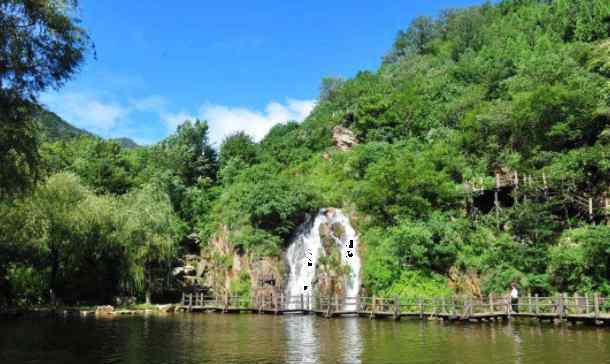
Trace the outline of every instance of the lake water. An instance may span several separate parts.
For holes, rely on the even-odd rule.
[[[0,321],[0,364],[50,363],[55,364],[84,364],[137,363],[156,364],[251,363],[460,363],[468,364],[513,363],[523,364],[560,363],[580,364],[610,363],[610,328],[558,326],[526,322],[470,324],[445,324],[438,322],[404,320],[400,322],[351,318],[329,320],[308,316],[225,315],[216,314],[179,314],[172,316],[158,316],[104,319],[28,319]]]

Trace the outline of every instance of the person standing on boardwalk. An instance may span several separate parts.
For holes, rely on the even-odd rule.
[[[519,293],[517,288],[517,284],[514,282],[512,283],[511,284],[511,288],[512,287],[510,295],[511,299],[512,310],[513,312],[518,313],[519,307],[518,309],[519,297]]]

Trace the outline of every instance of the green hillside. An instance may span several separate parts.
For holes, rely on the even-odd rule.
[[[93,137],[94,135],[86,131],[73,126],[64,120],[56,114],[41,107],[39,107],[35,117],[42,131],[43,138],[51,142],[60,140],[73,138],[81,136],[88,136]]]
[[[220,191],[211,213],[198,226],[204,241],[227,225],[233,244],[264,254],[282,249],[290,233],[301,220],[303,212],[330,205],[351,210],[366,248],[363,253],[365,286],[373,292],[387,296],[416,294],[421,286],[431,292],[449,287],[466,293],[501,292],[514,280],[522,287],[539,292],[610,289],[610,261],[602,257],[610,239],[603,202],[610,188],[610,79],[609,59],[610,9],[607,1],[529,1],[510,1],[445,11],[438,18],[419,17],[400,33],[377,72],[362,72],[350,80],[325,79],[318,106],[303,123],[277,126],[255,148],[257,157],[244,156],[239,150],[223,153],[230,140],[221,148]],[[512,191],[502,190],[502,207],[489,211],[497,171],[503,175],[529,175],[536,182]],[[351,130],[360,142],[350,152],[339,151],[333,144],[333,129],[339,125]],[[466,192],[465,183],[475,181],[490,192],[483,196]],[[581,210],[579,199],[593,198],[593,216]],[[545,178],[549,191],[539,189]]]
[[[136,142],[129,138],[125,137],[120,137],[122,138],[111,138],[110,140],[115,142],[119,144],[122,147],[127,149],[131,149],[138,148],[139,146]]]
[[[351,79],[323,79],[318,105],[303,123],[277,124],[259,144],[243,132],[227,137],[218,152],[209,144],[207,122],[189,121],[158,145],[127,150],[112,142],[83,138],[44,144],[40,152],[44,173],[34,190],[0,204],[0,230],[6,235],[5,286],[18,287],[24,301],[45,300],[50,286],[67,300],[108,300],[111,295],[165,293],[181,287],[169,274],[184,254],[202,255],[218,288],[245,295],[251,291],[251,270],[234,271],[235,256],[254,263],[264,259],[279,261],[293,233],[308,215],[326,207],[340,208],[349,215],[360,237],[364,289],[384,297],[426,295],[455,292],[479,295],[504,292],[514,280],[525,291],[543,294],[558,292],[598,292],[610,295],[610,218],[606,203],[610,195],[610,10],[608,0],[506,0],[469,8],[447,10],[435,18],[419,17],[399,33],[378,71],[362,71]],[[339,262],[326,262],[332,277],[346,273]]]
[[[82,136],[96,138],[95,135],[85,130],[77,128],[64,120],[56,114],[41,107],[39,107],[35,117],[41,130],[41,134],[44,140],[49,142],[53,142],[75,138]],[[122,137],[120,138],[111,138],[110,140],[115,142],[125,149],[132,149],[140,146],[130,138]]]

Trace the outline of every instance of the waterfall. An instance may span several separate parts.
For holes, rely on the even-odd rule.
[[[319,257],[325,254],[322,237],[320,233],[320,226],[324,224],[330,226],[337,224],[342,228],[343,232],[339,237],[331,230],[330,235],[335,242],[334,248],[338,249],[341,255],[342,264],[351,268],[345,283],[345,293],[347,297],[357,297],[361,283],[361,262],[358,252],[358,237],[349,220],[340,210],[332,209],[321,209],[313,221],[310,219],[298,229],[286,253],[286,259],[289,269],[289,275],[286,286],[285,293],[289,296],[298,296],[302,294],[311,296],[314,289],[313,285],[316,274],[316,267]],[[351,305],[346,305],[345,309],[356,308]]]

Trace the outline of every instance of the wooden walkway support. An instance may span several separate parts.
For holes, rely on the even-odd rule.
[[[590,195],[579,195],[573,191],[573,185],[565,182],[556,183],[556,186],[550,186],[548,177],[544,171],[537,176],[520,173],[516,171],[509,171],[502,173],[496,172],[493,187],[489,182],[486,186],[482,177],[471,180],[465,183],[465,190],[471,193],[480,193],[493,190],[494,194],[494,203],[496,208],[500,207],[499,196],[499,191],[504,188],[510,188],[518,190],[522,186],[526,187],[530,192],[535,191],[542,192],[545,197],[560,196],[564,203],[568,203],[583,213],[593,222],[598,216],[610,223],[610,190],[596,196]],[[523,198],[527,198],[526,194]]]
[[[509,297],[497,297],[492,294],[486,297],[449,296],[428,298],[424,297],[405,298],[353,297],[324,297],[304,295],[288,296],[283,294],[246,297],[232,295],[218,296],[206,296],[201,293],[183,293],[181,301],[178,305],[179,310],[191,312],[204,311],[227,313],[292,314],[315,314],[325,317],[357,316],[371,318],[387,318],[397,320],[402,318],[435,319],[450,321],[468,321],[472,322],[505,320],[522,317],[534,318],[541,321],[576,322],[584,322],[594,324],[610,324],[610,298],[603,297],[598,294],[574,295],[560,294],[553,297],[528,296],[520,298],[514,312]]]

